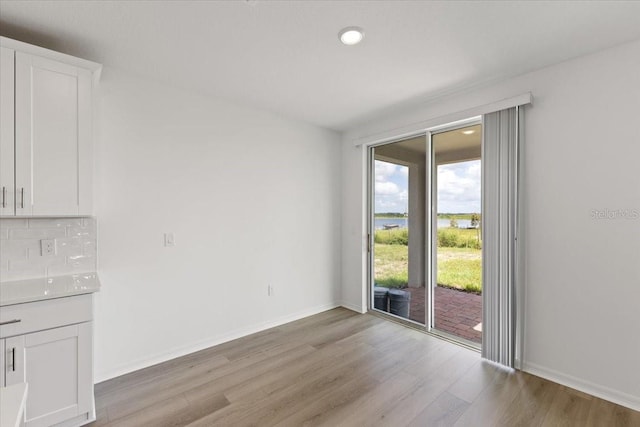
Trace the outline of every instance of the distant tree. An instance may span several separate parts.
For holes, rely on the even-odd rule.
[[[474,213],[471,216],[470,225],[473,227],[478,227],[480,223],[480,214]]]
[[[458,223],[455,217],[452,217],[450,220],[450,227],[453,228],[458,228]]]
[[[387,212],[383,213],[377,212],[375,213],[375,217],[388,218],[401,218],[407,215],[405,214],[407,213],[391,212]]]

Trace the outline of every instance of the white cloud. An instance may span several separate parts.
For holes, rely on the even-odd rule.
[[[403,212],[406,210],[408,194],[407,188],[408,184],[408,167],[382,161],[375,161],[375,208],[376,212]]]
[[[383,182],[389,180],[389,178],[397,173],[401,167],[397,165],[391,163],[375,160],[375,178],[376,182]]]
[[[467,212],[480,212],[481,200],[481,168],[480,161],[474,161],[438,166],[438,212],[444,213]]]
[[[469,162],[466,175],[470,178],[472,179],[479,184],[481,179],[481,165],[480,161],[475,161],[473,162]]]
[[[375,182],[375,195],[395,195],[400,193],[400,189],[396,183],[390,182]]]
[[[480,212],[481,182],[481,168],[480,161],[471,161],[445,165],[438,167],[438,212]],[[380,161],[375,161],[375,212],[406,212],[408,204],[408,167]]]

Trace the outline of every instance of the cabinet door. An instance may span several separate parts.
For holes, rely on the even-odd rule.
[[[14,50],[0,46],[0,215],[15,215],[14,194],[14,93]]]
[[[15,53],[15,102],[16,214],[21,215],[74,215],[91,213],[91,117],[90,93],[91,89],[91,72],[51,60],[20,52]]]
[[[25,375],[23,355],[24,355],[24,336],[5,338],[3,349],[3,361],[2,359],[4,370],[4,386],[25,382]]]
[[[6,387],[5,372],[7,368],[5,354],[6,352],[6,339],[0,339],[0,387]]]
[[[91,323],[87,322],[6,339],[5,358],[9,353],[9,348],[15,348],[16,371],[10,371],[8,362],[4,364],[7,368],[6,379],[7,385],[19,382],[26,381],[29,385],[25,414],[26,426],[49,426],[92,411],[93,404]]]

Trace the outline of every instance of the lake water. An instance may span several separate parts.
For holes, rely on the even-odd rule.
[[[383,229],[387,225],[397,225],[401,228],[408,228],[408,218],[375,218],[375,229]],[[450,219],[438,219],[437,224],[437,228],[445,228],[450,226]],[[470,227],[470,220],[460,219],[457,220],[459,228],[465,228]]]

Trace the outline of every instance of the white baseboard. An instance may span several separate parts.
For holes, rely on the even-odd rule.
[[[314,307],[274,319],[234,330],[227,333],[195,342],[146,357],[138,359],[116,367],[106,372],[99,372],[95,374],[95,383],[101,382],[141,369],[198,351],[255,333],[274,327],[278,326],[313,315],[342,306],[338,303],[331,303]]]
[[[362,314],[367,312],[367,311],[366,307],[363,307],[343,301],[340,305],[341,306],[345,308],[356,312]]]
[[[631,409],[636,411],[640,411],[640,397],[625,393],[575,377],[531,363],[524,363],[523,367],[523,371],[546,379],[566,386]]]

